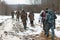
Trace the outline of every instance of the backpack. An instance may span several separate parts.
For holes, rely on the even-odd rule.
[[[42,12],[41,17],[42,15],[42,20],[45,21],[46,19],[46,13],[44,12]]]
[[[42,12],[44,13],[42,13],[43,17],[46,17],[46,13]]]

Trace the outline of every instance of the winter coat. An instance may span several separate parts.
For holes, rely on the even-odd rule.
[[[27,19],[27,13],[23,12],[21,12],[21,17],[22,21],[26,21]]]
[[[16,16],[18,19],[20,14],[19,11],[16,12],[17,16]]]
[[[11,15],[14,16],[14,12],[12,10]]]
[[[56,18],[57,18],[53,11],[51,10],[49,10],[47,14],[49,14],[47,16],[47,20],[49,23],[53,23]]]
[[[54,27],[55,23],[55,19],[57,18],[53,11],[52,10],[48,10],[48,12],[46,16],[48,25],[53,25],[49,27],[51,28],[52,26],[55,30],[55,25]]]
[[[29,15],[30,20],[33,21],[34,19],[34,15],[35,14],[31,13]]]

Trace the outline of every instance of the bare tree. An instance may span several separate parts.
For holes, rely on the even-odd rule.
[[[7,5],[4,0],[3,2],[2,0],[1,4],[2,8],[1,8],[3,16],[5,14],[7,14]]]

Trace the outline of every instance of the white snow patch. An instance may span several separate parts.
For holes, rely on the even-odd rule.
[[[29,24],[29,19],[27,20],[27,24],[28,30],[25,30],[27,31],[16,33],[19,35],[24,36],[33,35],[40,34],[41,33],[43,29],[39,26],[40,14],[36,14],[35,12],[34,17],[35,19],[34,23],[35,27],[31,27],[30,22]],[[12,26],[13,23],[11,19],[10,20],[11,16],[0,16],[0,22],[4,22],[3,21],[5,22],[4,27],[4,31],[12,31],[12,30],[13,24]],[[19,38],[15,36],[11,38],[11,35],[9,35],[8,34],[7,39],[6,38],[6,36],[4,40],[15,40],[19,40]],[[56,24],[56,28],[60,23],[60,21],[59,23],[60,19],[60,15],[57,15]],[[59,31],[55,29],[55,35],[58,37],[60,37],[60,31]],[[6,23],[5,20],[6,20],[9,19]],[[16,21],[14,19],[13,21],[16,23]],[[2,34],[4,33],[2,32],[1,32]],[[16,19],[16,18],[15,17],[15,19]],[[37,25],[36,26],[36,24],[37,24]]]
[[[59,31],[55,29],[55,35],[60,38],[60,31]]]

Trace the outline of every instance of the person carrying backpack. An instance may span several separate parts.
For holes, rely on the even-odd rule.
[[[46,31],[45,26],[46,28],[46,12],[47,11],[43,10],[40,15],[42,18],[43,28],[44,32]],[[43,33],[45,34],[47,33]]]
[[[54,20],[57,18],[53,11],[54,10],[48,9],[48,11],[46,17],[47,19],[46,24],[48,24],[46,27],[46,32],[45,32],[47,37],[49,37],[49,31],[51,28],[52,34],[52,40],[54,40],[54,28],[55,30],[54,24]]]
[[[22,10],[21,15],[21,19],[23,23],[24,28],[26,31],[27,25],[27,21],[26,23],[27,17],[27,13],[24,11],[26,10]]]
[[[33,22],[34,20],[34,13],[32,12],[30,12],[29,17],[31,26],[34,26]]]

